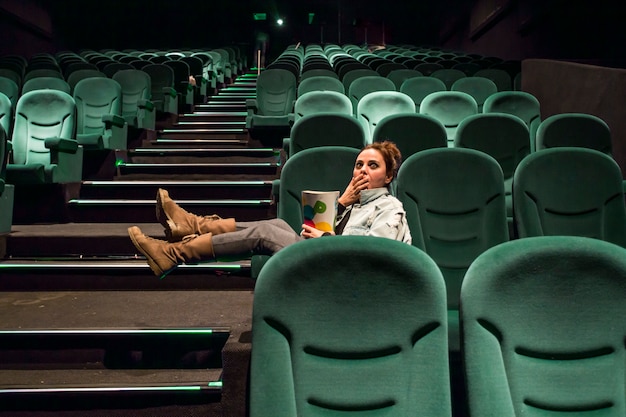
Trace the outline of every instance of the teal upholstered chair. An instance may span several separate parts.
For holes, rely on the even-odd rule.
[[[484,77],[489,79],[493,81],[497,86],[499,91],[513,91],[513,85],[511,76],[506,70],[494,68],[484,68],[486,69],[481,69],[474,73],[474,76]]]
[[[376,91],[367,94],[359,100],[357,107],[357,117],[363,126],[367,137],[368,143],[372,142],[374,131],[378,123],[384,118],[392,114],[411,113],[415,113],[415,105],[412,99],[407,95],[403,93],[395,91]]]
[[[14,109],[17,103],[19,96],[19,85],[12,80],[8,78],[4,77],[0,74],[0,93],[1,93],[8,97],[12,107]]]
[[[384,238],[364,236],[338,236],[301,241],[284,249],[272,257],[261,272],[255,287],[250,380],[250,417],[311,416],[451,416],[446,329],[445,286],[438,267],[425,253],[410,245]]]
[[[619,166],[611,157],[599,151],[586,148],[568,147],[539,150],[522,160],[515,173],[513,181],[513,202],[514,216],[519,236],[524,237],[551,235],[572,235],[596,238],[626,247],[626,210],[624,200],[622,175]]]
[[[466,274],[461,293],[461,312],[464,345],[463,350],[470,415],[485,417],[558,416],[566,417],[593,416],[620,417],[626,415],[626,397],[624,393],[626,318],[626,250],[616,245],[594,239],[569,236],[552,236],[519,239],[491,248],[477,258]]]
[[[422,77],[412,77],[405,80],[401,85],[399,91],[406,94],[412,98],[416,106],[416,110],[419,112],[421,103],[425,97],[434,92],[446,91],[446,85],[442,80],[432,77],[424,76]]]
[[[372,92],[379,91],[397,91],[392,81],[384,77],[378,76],[364,76],[353,81],[350,85],[348,92],[348,96],[352,103],[354,114],[356,114],[359,101],[366,95]]]
[[[34,90],[47,89],[52,89],[64,92],[70,94],[71,89],[68,83],[63,79],[55,77],[37,77],[29,80],[24,83],[22,87],[21,94],[25,94],[26,93]]]
[[[14,186],[10,184],[6,184],[6,169],[9,153],[9,144],[6,132],[3,126],[0,123],[0,234],[8,233],[11,231],[13,215],[14,195]],[[4,96],[7,101],[9,99]]]
[[[294,154],[284,165],[280,175],[280,179],[274,181],[273,188],[274,198],[277,202],[277,216],[285,221],[297,232],[301,232],[301,227],[304,222],[302,211],[301,194],[303,190],[332,191],[343,191],[352,177],[353,168],[360,149],[342,146],[321,146],[302,150]],[[269,257],[264,255],[254,255],[252,259],[252,275],[257,276],[262,267]],[[332,167],[332,169],[320,169],[320,167]]]
[[[480,113],[463,119],[457,129],[454,143],[454,147],[472,148],[487,153],[496,159],[502,168],[504,178],[507,212],[510,233],[514,232],[513,219],[512,184],[515,170],[523,158],[530,154],[531,145],[527,126],[518,116],[502,113]]]
[[[416,113],[399,113],[386,116],[380,120],[376,126],[372,138],[373,142],[381,142],[385,140],[390,140],[395,143],[401,152],[403,159],[407,158],[413,154],[426,149],[442,147],[447,147],[447,138],[444,126],[437,120],[427,115]]]
[[[74,71],[68,75],[67,81],[73,94],[74,89],[77,83],[83,79],[87,78],[98,77],[106,77],[106,74],[96,69],[82,69]]]
[[[474,259],[488,248],[509,240],[506,215],[504,185],[502,170],[494,158],[477,150],[461,148],[436,148],[422,151],[407,158],[400,167],[396,181],[396,194],[405,207],[413,245],[423,250],[433,258],[440,268],[446,281],[450,339],[450,350],[458,353],[460,347],[458,313],[460,288],[465,273]]]
[[[359,150],[365,146],[366,142],[366,136],[362,125],[358,122],[356,118],[350,114],[332,113],[318,113],[308,115],[299,119],[293,125],[288,143],[287,150],[290,159],[295,154],[305,149],[322,146],[340,146],[351,147]]]
[[[0,127],[4,130],[5,140],[7,140],[10,136],[11,127],[13,120],[13,111],[14,109],[10,100],[6,95],[0,92]]]
[[[94,77],[80,80],[74,88],[74,97],[77,108],[77,133],[76,137],[79,143],[87,149],[127,149],[128,124],[122,116],[122,89],[118,82],[112,79],[99,77]]]
[[[558,147],[583,147],[597,150],[610,155],[612,154],[612,147],[611,130],[605,121],[594,115],[582,113],[566,113],[553,115],[547,118],[540,123],[537,129],[536,138],[536,150]]]
[[[147,129],[154,130],[156,121],[156,110],[154,104],[151,100],[151,80],[149,75],[141,70],[131,69],[127,69],[116,72],[113,76],[112,79],[118,82],[122,89],[122,95],[123,99],[122,106],[122,115],[129,125],[139,129]]]
[[[410,69],[396,69],[390,72],[386,77],[392,81],[396,87],[396,90],[399,91],[403,82],[407,79],[415,77],[419,77],[422,76],[422,73],[414,69]]]
[[[333,91],[345,94],[345,88],[339,79],[334,77],[321,75],[319,76],[311,76],[301,80],[297,88],[297,96],[300,97],[304,94],[315,91]]]
[[[256,94],[256,99],[248,99],[246,103],[247,110],[246,127],[251,130],[258,129],[277,128],[288,129],[290,124],[290,114],[293,110],[294,103],[296,98],[296,78],[290,71],[283,69],[266,69],[257,77]]]
[[[423,99],[419,109],[420,113],[429,115],[439,120],[445,126],[448,137],[449,146],[452,146],[456,133],[457,128],[461,121],[467,117],[478,113],[478,107],[475,99],[469,94],[458,91],[442,91],[431,93]]]
[[[17,104],[12,135],[12,157],[7,169],[7,182],[14,184],[34,184],[80,182],[82,175],[82,164],[83,148],[79,146],[75,138],[76,120],[76,106],[74,100],[69,94],[54,90],[35,90],[21,96]]]
[[[500,91],[489,96],[485,101],[483,105],[483,113],[506,113],[515,115],[519,117],[525,122],[529,129],[529,133],[531,142],[531,152],[535,151],[536,132],[541,121],[540,104],[537,98],[530,93],[519,91]]]
[[[450,89],[452,91],[459,91],[464,92],[472,96],[476,100],[478,108],[478,112],[482,114],[485,100],[490,96],[498,92],[496,84],[490,79],[483,77],[465,77],[459,79],[453,83]]]
[[[353,115],[351,100],[345,95],[340,92],[324,90],[325,91],[311,91],[301,96],[295,101],[293,117],[294,122],[305,116],[313,114],[326,113],[349,115]]]
[[[452,85],[458,80],[462,78],[466,78],[466,74],[462,71],[457,69],[447,68],[442,68],[431,73],[430,76],[434,78],[437,78],[443,81],[446,86],[446,90],[451,90]]]
[[[151,83],[151,101],[154,103],[157,114],[173,115],[178,116],[178,101],[179,103],[178,93],[175,87],[175,77],[174,70],[165,64],[151,64],[143,67],[142,71],[146,72],[150,77]]]

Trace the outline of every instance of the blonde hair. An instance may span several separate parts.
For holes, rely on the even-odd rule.
[[[380,142],[374,142],[365,146],[362,150],[370,149],[374,149],[381,153],[385,162],[386,168],[386,175],[391,177],[393,180],[396,176],[399,168],[401,164],[402,160],[401,152],[393,142],[387,140]]]

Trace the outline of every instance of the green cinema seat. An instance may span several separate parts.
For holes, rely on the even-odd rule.
[[[410,78],[417,77],[421,77],[422,73],[416,70],[412,69],[404,68],[406,69],[395,69],[388,73],[386,77],[392,81],[396,87],[396,91],[400,91],[401,86],[404,81]]]
[[[76,121],[76,107],[74,99],[68,94],[60,91],[52,90],[35,90],[21,96],[17,104],[11,139],[12,145],[12,156],[7,167],[7,182],[13,184],[39,184],[80,182],[82,178],[82,167],[83,149],[75,139]]]
[[[520,162],[513,179],[513,210],[518,234],[520,238],[537,236],[568,235],[589,237],[607,241],[626,248],[626,209],[623,191],[623,181],[620,168],[611,157],[597,150],[578,147],[559,147],[538,151],[533,153]]]
[[[381,120],[386,117],[393,114],[410,113],[415,113],[416,108],[412,98],[403,93],[395,91],[374,91],[363,96],[359,101],[357,107],[357,118],[362,124],[366,133],[368,143],[373,142],[373,135],[376,127]]]
[[[378,75],[376,76],[364,76],[357,79],[352,82],[349,87],[348,94],[347,94],[352,103],[354,114],[357,114],[358,104],[361,99],[366,95],[372,92],[381,91],[396,91],[395,84],[390,80],[384,77]]]
[[[620,417],[626,415],[626,396],[624,392],[626,321],[626,249],[595,239],[571,236],[546,236],[518,239],[491,248],[477,258],[467,272],[461,292],[461,316],[463,328],[464,365],[470,416],[503,417],[542,416],[579,417],[587,416]]]
[[[485,101],[483,105],[483,113],[506,113],[515,115],[519,117],[525,122],[528,127],[531,141],[531,152],[535,151],[536,134],[538,127],[541,122],[540,104],[537,98],[530,93],[519,91],[500,91],[489,96]]]
[[[446,332],[445,285],[436,264],[425,253],[410,245],[389,239],[366,236],[338,236],[301,241],[282,250],[268,261],[256,282],[253,308],[251,361],[250,368],[250,417],[315,416],[451,416],[450,385]]]
[[[466,78],[466,74],[462,71],[457,69],[447,68],[442,68],[431,73],[430,76],[431,77],[439,79],[444,82],[448,91],[452,89],[452,85],[459,79]]]
[[[291,129],[290,138],[284,142],[284,148],[288,151],[289,159],[302,150],[322,146],[340,146],[351,147],[359,150],[365,146],[366,142],[366,136],[362,125],[358,122],[356,118],[350,114],[330,113],[315,113],[303,117],[297,120]]]
[[[246,122],[246,128],[250,130],[261,129],[288,129],[290,125],[290,114],[293,110],[294,103],[296,98],[296,78],[291,71],[283,69],[266,69],[257,77],[256,92],[256,99],[248,99],[246,102],[247,113]]]
[[[24,82],[21,93],[22,94],[35,90],[48,89],[52,89],[64,92],[70,94],[71,88],[67,82],[63,79],[55,77],[45,77],[43,76],[30,79]]]
[[[396,181],[396,196],[403,203],[412,237],[412,244],[426,252],[439,266],[446,282],[448,311],[449,349],[458,355],[460,348],[459,321],[459,296],[464,275],[473,261],[488,248],[509,240],[506,214],[504,184],[502,170],[496,160],[485,153],[471,149],[446,147],[424,150],[406,158],[400,168]]]
[[[151,84],[151,100],[155,106],[157,117],[162,116],[172,116],[177,117],[179,113],[178,108],[179,99],[177,91],[175,87],[175,77],[174,70],[165,64],[148,64],[141,69],[150,76]]]
[[[14,185],[10,184],[6,184],[6,169],[8,158],[10,151],[10,143],[2,123],[0,121],[0,234],[5,234],[11,232],[13,217],[14,195]]]
[[[490,96],[498,92],[496,84],[490,79],[483,77],[465,77],[459,79],[453,83],[450,89],[452,91],[459,91],[464,92],[472,96],[476,100],[478,108],[478,113],[482,113],[485,100]]]
[[[413,99],[417,110],[419,112],[421,104],[424,98],[433,92],[446,91],[446,87],[443,81],[436,78],[425,76],[420,77],[415,77],[407,78],[401,85],[399,91],[407,95]]]
[[[110,78],[95,77],[83,79],[77,83],[74,90],[74,98],[77,108],[77,132],[76,137],[79,143],[87,150],[123,150],[127,148],[128,125],[122,115],[122,89],[118,82]]]
[[[605,121],[595,115],[583,113],[564,113],[552,115],[548,117],[539,124],[536,134],[536,150],[540,150],[557,147],[583,147],[597,150],[608,155],[612,155],[612,145],[611,130]]]
[[[156,110],[154,104],[151,100],[151,80],[149,75],[141,70],[131,69],[124,69],[116,72],[111,78],[119,83],[122,89],[122,115],[129,125],[135,128],[154,130],[156,122]]]
[[[444,126],[437,120],[429,116],[417,113],[400,113],[389,115],[380,120],[376,126],[372,138],[373,142],[381,142],[387,140],[394,142],[401,152],[403,159],[423,150],[434,148],[447,147],[447,138]]]
[[[478,107],[475,99],[469,94],[458,91],[441,91],[432,93],[425,97],[421,103],[419,110],[420,113],[429,115],[437,119],[445,126],[447,134],[449,146],[453,146],[454,139],[456,135],[456,130],[463,119],[478,113]]]
[[[297,96],[300,97],[307,93],[315,91],[332,91],[345,94],[345,90],[343,85],[339,79],[334,77],[321,75],[319,76],[311,76],[301,80],[297,88]]]

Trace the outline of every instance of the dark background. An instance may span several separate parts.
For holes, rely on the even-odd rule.
[[[359,1],[337,0],[247,0],[235,1],[213,0],[100,0],[0,0],[0,54],[21,53],[27,56],[37,52],[54,52],[60,50],[103,49],[168,49],[217,47],[233,44],[248,45],[251,52],[255,31],[262,29],[270,34],[270,57],[275,56],[289,43],[380,43],[436,46],[511,59],[542,58],[563,59],[621,67],[626,60],[626,12],[620,1],[511,0],[441,0],[421,1],[399,0]],[[253,12],[266,12],[269,19],[264,22],[253,21]],[[277,17],[285,18],[285,26],[279,27],[274,22]],[[309,24],[309,13],[314,13],[313,21]]]

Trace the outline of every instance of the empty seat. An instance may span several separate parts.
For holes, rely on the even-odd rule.
[[[460,70],[448,68],[444,68],[435,71],[430,74],[431,77],[437,78],[443,81],[446,86],[446,90],[451,90],[453,84],[458,80],[466,77],[466,74]]]
[[[416,106],[417,111],[419,111],[421,103],[425,97],[434,92],[442,91],[446,91],[446,87],[443,81],[436,78],[428,77],[412,77],[405,80],[402,84],[399,91],[407,95],[412,98]]]
[[[484,113],[466,117],[458,126],[454,142],[454,147],[472,148],[487,153],[496,159],[502,168],[504,180],[509,231],[513,231],[512,181],[514,173],[521,160],[530,154],[530,139],[527,126],[521,119],[513,115],[502,113]]]
[[[289,115],[293,109],[294,102],[296,98],[296,79],[292,72],[282,69],[265,69],[258,77],[256,87],[256,99],[248,99],[246,103],[248,114],[246,118],[246,126],[249,130],[274,128],[285,129],[289,127]]]
[[[487,78],[483,77],[465,77],[459,79],[453,83],[450,89],[452,91],[459,91],[464,92],[472,96],[476,101],[479,113],[483,113],[483,106],[486,99],[493,94],[498,93],[497,87],[494,82]]]
[[[474,76],[487,78],[491,80],[495,83],[498,88],[498,91],[513,91],[512,79],[508,72],[502,69],[492,68],[484,68],[486,69],[481,69],[475,72]]]
[[[374,130],[372,141],[376,142],[379,141],[389,140],[395,143],[401,152],[403,158],[405,159],[413,154],[426,149],[441,147],[447,147],[447,136],[444,126],[437,120],[427,115],[416,113],[401,113],[388,115],[379,121]]]
[[[523,159],[515,172],[513,183],[513,202],[514,214],[519,236],[524,237],[551,235],[572,235],[596,238],[626,247],[626,210],[622,185],[622,176],[620,168],[610,156],[592,149],[560,147],[538,151]]]
[[[77,83],[81,80],[86,78],[97,77],[106,77],[106,74],[98,70],[88,69],[81,69],[72,72],[68,77],[67,82],[70,87],[72,94]]]
[[[14,186],[6,183],[6,169],[9,153],[10,143],[8,140],[7,132],[2,121],[2,106],[9,102],[7,97],[0,93],[0,234],[5,234],[11,232],[13,217],[14,195]]]
[[[558,147],[583,147],[597,150],[610,155],[612,154],[612,145],[611,132],[609,126],[600,118],[591,114],[579,113],[565,113],[550,116],[540,123],[537,129],[536,136],[536,150]]]
[[[122,108],[122,115],[129,125],[141,129],[149,129],[154,130],[156,118],[154,105],[151,101],[151,80],[149,75],[141,70],[131,69],[127,69],[116,72],[112,78],[119,83],[122,89],[122,95],[123,99]]]
[[[502,171],[497,161],[490,156],[477,150],[460,148],[435,148],[421,151],[406,158],[400,168],[396,183],[396,194],[404,206],[413,239],[413,245],[423,250],[431,256],[440,268],[446,281],[450,339],[450,349],[458,353],[460,345],[458,309],[461,284],[466,271],[475,258],[489,248],[509,240],[505,203],[504,186]]]
[[[396,69],[390,72],[386,77],[392,81],[396,87],[396,91],[400,91],[401,86],[404,81],[409,78],[418,77],[423,75],[419,71],[412,69],[408,69]]]
[[[336,415],[451,416],[448,360],[446,346],[445,289],[441,275],[436,266],[426,254],[409,245],[388,239],[365,236],[338,236],[330,238],[304,240],[281,250],[266,264],[257,280],[253,310],[253,334],[250,370],[250,417],[287,415],[291,416]],[[381,315],[380,305],[385,305],[385,312]]]
[[[440,121],[446,129],[448,137],[449,144],[452,145],[455,137],[457,128],[461,121],[467,117],[478,113],[477,104],[473,97],[466,93],[458,91],[442,91],[431,93],[422,100],[419,111],[420,113],[429,115]]]
[[[359,102],[357,108],[357,117],[364,127],[366,133],[367,141],[371,143],[376,126],[385,117],[393,114],[408,113],[415,113],[415,105],[412,99],[407,95],[403,93],[395,91],[375,91],[364,96]]]
[[[484,101],[483,110],[484,113],[506,113],[515,115],[519,117],[525,122],[529,129],[529,133],[531,142],[531,151],[535,151],[536,131],[541,121],[540,104],[536,97],[529,93],[520,91],[502,91],[491,95]]]
[[[589,238],[565,236],[519,239],[491,248],[477,258],[466,274],[461,294],[461,315],[463,326],[465,371],[470,413],[474,416],[624,416],[626,411],[623,383],[625,371],[624,350],[626,306],[623,301],[626,296],[626,251],[618,246]]]
[[[45,77],[43,76],[30,79],[24,82],[22,89],[21,94],[24,94],[30,91],[44,89],[52,89],[64,92],[70,94],[71,89],[68,83],[64,80],[60,78],[54,77]]]
[[[392,81],[384,77],[378,76],[363,76],[353,81],[350,85],[348,92],[348,96],[352,103],[354,113],[356,114],[358,103],[364,96],[372,92],[379,91],[396,91],[395,86]]]
[[[175,81],[174,70],[165,64],[151,64],[143,67],[142,71],[146,73],[150,76],[151,86],[151,90],[150,99],[153,103],[158,116],[170,117],[178,115],[178,94],[175,88]]]
[[[118,82],[110,78],[94,77],[81,80],[76,86],[74,92],[74,98],[77,108],[77,133],[76,137],[79,143],[89,150],[104,149],[114,150],[127,148],[128,124],[122,116],[122,89]]]
[[[345,90],[343,84],[338,78],[336,78],[325,76],[315,76],[310,78],[302,79],[297,88],[297,96],[299,97],[309,92],[314,91],[333,91],[345,94]]]
[[[307,115],[321,113],[328,113],[348,115],[352,115],[352,105],[349,98],[345,95],[339,92],[331,91],[312,91],[301,96],[295,101],[294,108],[294,115],[293,120],[295,121]]]
[[[0,74],[0,93],[4,94],[9,100],[13,109],[14,109],[17,103],[19,96],[19,86],[12,80],[8,78],[2,77]]]
[[[6,141],[10,136],[11,128],[13,120],[13,106],[10,100],[4,93],[0,92],[0,126],[4,133],[4,137]]]
[[[347,72],[343,77],[340,74],[340,78],[344,86],[346,92],[349,92],[349,88],[353,81],[361,77],[370,76],[375,76],[380,77],[380,75],[375,71],[371,69],[362,67]]]
[[[358,122],[354,116],[350,114],[330,113],[313,113],[298,119],[292,127],[289,140],[285,147],[290,158],[295,154],[305,149],[323,146],[339,146],[352,147],[359,150],[365,146],[366,142],[366,136],[362,125]]]
[[[80,182],[82,175],[82,164],[83,148],[79,146],[75,138],[76,110],[75,102],[69,94],[55,90],[35,90],[21,96],[17,104],[12,135],[12,157],[7,169],[7,182],[13,184],[35,184]]]

